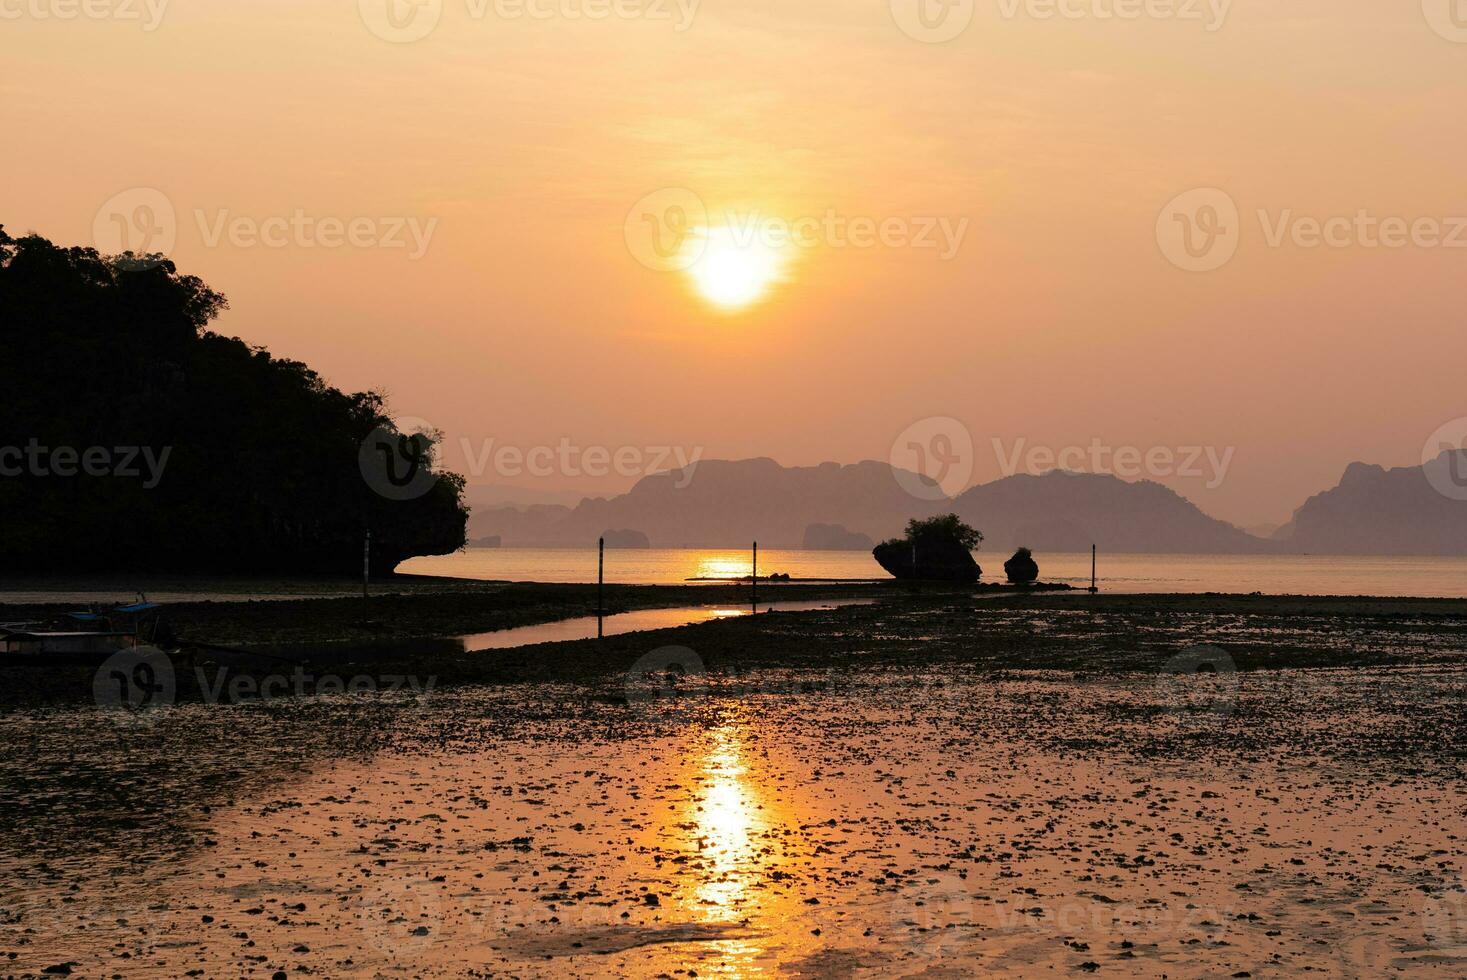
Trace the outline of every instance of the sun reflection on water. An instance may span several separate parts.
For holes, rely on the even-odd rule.
[[[743,916],[751,879],[757,872],[757,836],[764,824],[758,795],[744,762],[741,732],[737,725],[728,724],[709,732],[712,744],[702,760],[701,792],[696,797],[693,817],[695,844],[703,863],[702,879],[695,892],[697,901],[709,919],[722,920]]]
[[[697,555],[696,568],[689,577],[700,578],[737,578],[750,576],[752,569],[752,555],[747,552],[716,552]]]

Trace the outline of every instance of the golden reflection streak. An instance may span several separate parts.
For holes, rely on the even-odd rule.
[[[703,860],[703,878],[695,893],[700,906],[711,921],[745,917],[743,906],[752,879],[757,870],[753,863],[758,853],[757,834],[765,826],[759,810],[759,798],[743,761],[741,731],[737,725],[727,724],[709,732],[712,744],[702,761],[703,780],[693,819],[696,837],[694,844]]]
[[[750,576],[752,569],[752,562],[749,555],[736,553],[732,554],[725,553],[699,556],[693,577],[706,578],[737,578]]]

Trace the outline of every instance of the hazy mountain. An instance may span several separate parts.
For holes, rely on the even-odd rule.
[[[1209,516],[1185,498],[1158,483],[1123,481],[1113,476],[1054,471],[1041,476],[1016,475],[971,488],[953,500],[923,501],[904,491],[885,462],[786,467],[762,458],[736,461],[704,460],[686,478],[681,471],[646,477],[625,494],[609,498],[587,498],[574,507],[554,505],[476,510],[470,522],[475,536],[499,534],[505,546],[591,546],[608,527],[643,530],[653,547],[746,547],[753,539],[770,548],[802,548],[810,525],[834,525],[878,541],[900,534],[907,520],[951,509],[985,534],[984,551],[1008,553],[1020,545],[1042,552],[1086,551],[1093,543],[1106,552],[1230,554],[1281,553],[1360,554],[1467,554],[1467,504],[1437,492],[1420,467],[1389,470],[1358,463],[1349,466],[1339,486],[1311,498],[1268,540]],[[1454,476],[1445,457],[1437,464],[1439,483]],[[1459,470],[1467,486],[1467,453],[1463,453]]]
[[[1053,471],[1041,476],[1015,475],[969,489],[954,500],[951,508],[985,535],[983,550],[1006,553],[1022,545],[1037,551],[1088,551],[1093,542],[1101,551],[1136,553],[1264,553],[1282,550],[1277,544],[1255,537],[1233,525],[1211,518],[1189,501],[1164,486],[1150,482],[1130,483],[1109,475]]]
[[[753,539],[771,548],[802,548],[810,524],[834,524],[877,541],[900,534],[908,519],[952,509],[986,533],[986,549],[1007,550],[1023,544],[1041,551],[1087,550],[1092,542],[1112,552],[1247,553],[1278,551],[1280,547],[1211,518],[1174,492],[1154,483],[1127,483],[1111,476],[1053,473],[1042,476],[1013,476],[971,489],[955,500],[923,501],[904,491],[887,464],[871,461],[848,465],[828,463],[812,467],[785,467],[764,458],[738,461],[703,460],[684,484],[682,471],[645,477],[626,495],[587,499],[575,507],[500,508],[473,514],[474,534],[500,534],[506,546],[590,546],[608,526],[643,529],[654,547],[746,547]]]
[[[636,529],[609,529],[602,532],[600,536],[607,549],[646,549],[651,547],[650,542],[646,534]]]
[[[889,465],[872,461],[846,465],[827,463],[810,467],[785,467],[768,458],[735,461],[703,460],[687,476],[680,470],[642,478],[628,493],[608,499],[590,497],[574,507],[502,508],[473,514],[474,534],[500,534],[506,546],[545,545],[561,546],[592,545],[605,528],[631,527],[645,532],[654,547],[746,547],[755,540],[769,548],[800,548],[809,524],[836,524],[877,539],[899,533],[909,518],[934,514],[946,501],[924,502],[907,493],[897,482]]]
[[[583,499],[596,494],[589,491],[563,490],[548,490],[503,483],[488,484],[470,484],[464,488],[463,499],[473,508],[487,510],[504,507],[524,508],[537,505],[558,505],[572,507]]]
[[[1380,466],[1356,462],[1349,465],[1337,486],[1310,498],[1295,513],[1293,520],[1275,536],[1286,541],[1289,551],[1320,554],[1421,555],[1467,555],[1467,502],[1438,491],[1438,485],[1460,496],[1467,496],[1467,451],[1445,454],[1425,466],[1386,469]]]
[[[474,537],[499,536],[502,546],[511,547],[553,544],[554,528],[572,512],[572,507],[552,504],[536,505],[525,507],[506,506],[485,508],[475,507],[471,512],[468,525],[470,535]]]
[[[858,532],[853,532],[839,525],[815,523],[806,528],[801,547],[806,550],[865,551],[871,551],[876,542],[868,535]]]

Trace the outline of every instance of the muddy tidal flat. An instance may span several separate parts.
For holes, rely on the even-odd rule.
[[[1461,976],[1467,972],[1467,621],[1460,604],[1223,599],[937,598],[755,617],[615,638],[475,654],[432,653],[415,665],[436,682],[390,691],[191,697],[137,712],[53,698],[0,710],[0,975],[155,976],[965,976],[974,974],[1159,976]],[[385,663],[332,653],[342,673],[415,669],[411,658]]]

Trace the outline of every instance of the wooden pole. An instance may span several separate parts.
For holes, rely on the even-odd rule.
[[[758,577],[757,568],[758,547],[756,541],[753,542],[752,563],[751,588],[751,594],[752,604],[756,613],[757,611],[757,581]]]
[[[604,552],[605,548],[604,537],[600,537],[598,541],[598,580],[597,603],[598,631],[598,639],[603,637],[604,597]]]
[[[1096,583],[1096,545],[1092,543],[1092,583],[1088,591],[1091,593],[1097,593],[1098,589]]]

